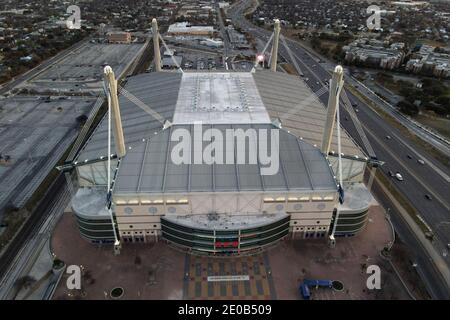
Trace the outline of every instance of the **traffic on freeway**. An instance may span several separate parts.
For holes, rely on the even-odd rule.
[[[349,99],[378,158],[386,163],[379,168],[389,179],[392,185],[405,196],[423,219],[431,228],[435,236],[432,242],[442,255],[449,266],[450,258],[448,254],[450,239],[450,231],[448,222],[450,221],[450,183],[449,170],[403,135],[398,129],[387,122],[384,118],[349,91],[347,91]],[[293,63],[289,57],[293,56],[301,70],[303,79],[314,93],[327,86],[331,76],[324,66],[324,61],[314,56],[298,42],[287,40],[292,55],[284,47],[280,46],[280,53],[283,59]],[[264,41],[269,40],[271,32],[253,25],[245,18],[243,12],[251,4],[247,1],[242,1],[229,11],[230,18],[244,30],[250,31],[252,35]],[[360,146],[365,146],[352,121],[348,120],[350,116],[345,108],[341,108],[341,119],[347,119],[340,123],[350,135],[357,141]],[[326,107],[328,100],[328,94],[323,94],[318,97]],[[395,173],[392,177],[389,172]]]

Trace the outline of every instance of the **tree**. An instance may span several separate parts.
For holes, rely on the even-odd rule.
[[[30,287],[32,284],[36,282],[36,280],[34,277],[27,275],[17,279],[14,283],[15,288],[16,287],[18,293],[21,289],[25,288],[25,289]]]
[[[433,102],[432,102],[425,104],[425,108],[428,110],[430,110],[441,116],[447,116],[450,112],[449,105],[443,106]]]
[[[424,84],[422,88],[423,88],[424,95],[425,94],[434,97],[439,96],[444,94],[446,90],[445,86],[440,83],[439,81],[433,80],[428,84],[426,85]]]
[[[419,110],[419,108],[414,104],[406,100],[401,100],[397,105],[397,106],[400,110],[402,112],[409,115],[413,116],[418,114]]]
[[[405,97],[406,100],[411,103],[414,103],[414,101],[419,100],[423,100],[423,94],[420,90],[412,88],[408,86],[406,86],[400,85],[400,87],[399,91],[401,96]]]

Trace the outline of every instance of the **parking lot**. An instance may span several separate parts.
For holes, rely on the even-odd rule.
[[[110,65],[117,76],[121,75],[134,60],[143,47],[144,43],[121,44],[93,43],[89,42],[84,45],[71,52],[59,61],[36,75],[27,82],[22,84],[22,88],[39,92],[74,93],[83,93],[101,89],[101,82],[103,78],[103,65]]]
[[[8,203],[15,206],[20,206],[26,201],[42,180],[56,164],[63,153],[75,139],[79,129],[80,124],[77,117],[88,113],[96,100],[92,98],[70,97],[34,97],[17,96],[0,100],[0,153],[2,158],[0,162],[0,209]]]
[[[174,50],[176,56],[182,56],[181,68],[184,70],[208,70],[225,69],[223,62],[222,56],[215,53],[210,52],[206,51],[202,51],[188,48],[175,46],[169,46],[171,50]]]

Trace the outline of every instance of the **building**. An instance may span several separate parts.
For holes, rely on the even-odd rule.
[[[170,25],[167,32],[167,35],[172,36],[205,36],[209,37],[213,36],[214,32],[214,28],[211,26],[192,26],[187,22],[181,22]]]
[[[361,182],[367,158],[344,130],[342,134],[343,168],[346,197],[352,200],[341,205],[335,175],[337,168],[337,157],[323,155],[319,147],[325,125],[326,109],[302,80],[294,76],[266,71],[250,72],[157,72],[128,77],[126,90],[157,112],[162,119],[155,117],[121,96],[120,103],[126,152],[122,158],[113,155],[111,170],[113,180],[111,206],[118,233],[122,242],[148,242],[160,239],[194,252],[213,254],[239,254],[258,251],[286,237],[298,239],[309,238],[326,239],[332,229],[338,207],[340,211],[335,236],[351,236],[362,230],[366,224],[370,195]],[[76,168],[79,188],[71,203],[82,235],[93,242],[109,242],[114,240],[109,212],[105,210],[107,165],[107,122],[104,118],[80,152],[73,164]],[[245,159],[249,162],[238,162],[238,141],[228,149],[228,141],[223,155],[235,160],[209,163],[175,163],[172,156],[178,149],[174,133],[181,131],[192,137],[192,150],[205,150],[212,141],[204,132],[214,132],[225,137],[229,133],[244,132]],[[262,175],[268,164],[259,153],[260,142],[256,143],[249,129],[268,134],[274,130],[279,133],[279,163],[275,175]],[[330,150],[336,150],[336,130]],[[299,101],[306,101],[300,108]],[[257,151],[259,155],[251,162]],[[199,137],[198,125],[201,120]]]
[[[418,74],[422,73],[444,78],[450,77],[450,55],[445,48],[440,50],[443,52],[436,52],[435,47],[428,45],[421,45],[419,51],[413,54],[411,59],[407,63],[405,69],[408,71]]]
[[[223,47],[224,44],[222,40],[218,39],[213,39],[207,38],[207,39],[200,41],[200,44],[210,47],[214,48],[218,48]]]
[[[388,48],[384,42],[371,39],[359,39],[342,48],[345,53],[345,61],[348,63],[353,63],[378,67],[383,69],[390,70],[398,68],[404,60],[405,55],[403,50],[405,47],[405,43],[393,43]]]
[[[128,32],[111,32],[107,34],[108,40],[109,43],[122,44],[127,44],[131,43],[131,34]]]
[[[228,27],[226,29],[227,34],[229,39],[232,45],[233,44],[235,46],[247,45],[248,44],[246,36],[243,34],[234,29],[235,28],[231,25],[228,25]]]

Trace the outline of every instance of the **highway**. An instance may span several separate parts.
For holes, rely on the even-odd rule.
[[[400,111],[389,103],[380,97],[362,83],[353,77],[349,75],[346,79],[348,83],[355,87],[357,87],[361,93],[373,100],[377,103],[377,105],[383,108],[383,110],[392,116],[403,125],[413,132],[419,137],[423,140],[427,142],[442,152],[447,156],[450,156],[450,142],[446,139],[431,131],[423,125],[401,113]]]
[[[4,281],[10,281],[8,276],[6,277],[7,273],[11,271],[10,266],[15,260],[23,258],[21,254],[20,254],[29,241],[34,238],[41,227],[46,220],[54,211],[55,205],[60,212],[66,207],[70,199],[67,196],[67,184],[63,173],[59,173],[58,177],[54,181],[43,198],[39,203],[28,219],[24,224],[22,228],[8,246],[3,250],[0,260],[0,276],[2,287]],[[66,201],[60,202],[60,201],[63,196]]]
[[[347,92],[350,102],[356,105],[358,118],[379,160],[386,162],[381,169],[391,182],[394,187],[406,197],[435,234],[434,246],[441,252],[448,265],[450,263],[447,246],[450,242],[450,207],[449,198],[450,190],[449,169],[430,156],[402,134],[397,128],[392,126],[382,117],[351,93]],[[325,81],[329,81],[331,75],[316,58],[297,42],[287,40],[293,57],[303,73],[303,78],[313,91],[317,92],[326,86]],[[249,32],[254,36],[264,41],[269,39],[271,32],[254,26],[244,18],[243,11],[249,5],[250,1],[242,1],[228,10],[228,15],[236,25]],[[361,146],[365,146],[347,111],[341,108],[341,114],[342,124],[345,129],[356,141]],[[417,246],[406,233],[405,228],[398,219],[393,219],[397,230],[403,238],[410,240],[408,244],[417,249]],[[433,273],[431,264],[427,264],[428,258],[424,252],[420,252],[418,260],[427,266],[420,266],[427,273]],[[279,54],[287,61],[292,63],[288,52],[280,43]],[[431,288],[441,286],[434,276],[426,276]],[[401,173],[405,181],[398,181],[388,175],[389,171]],[[448,298],[448,288],[435,289],[436,297],[443,297],[446,292]],[[318,98],[327,106],[328,93],[322,95]],[[418,163],[419,159],[425,160],[425,165]],[[377,198],[383,198],[373,190]],[[426,199],[424,195],[429,195],[431,200]],[[368,96],[367,92],[362,92],[363,95]]]
[[[219,27],[224,46],[223,49],[223,62],[227,69],[229,68],[229,64],[228,66],[229,61],[227,61],[230,54],[230,44],[229,37],[227,33],[222,14],[219,6],[219,2],[216,2],[216,7]]]

